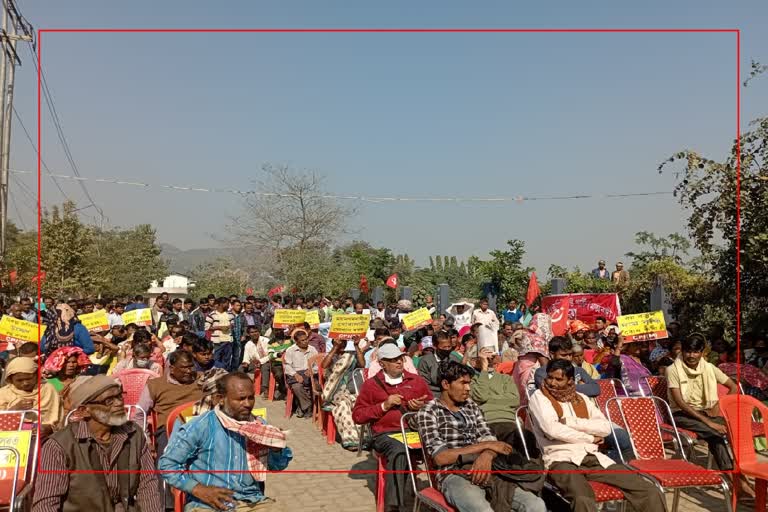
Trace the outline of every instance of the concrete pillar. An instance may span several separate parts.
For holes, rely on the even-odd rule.
[[[406,300],[412,300],[413,291],[412,287],[408,286],[405,286],[401,288],[401,299]]]
[[[566,280],[563,278],[555,278],[551,280],[551,287],[552,291],[551,292],[553,295],[564,294],[566,286]]]
[[[372,300],[372,306],[374,306],[375,307],[378,302],[384,301],[384,291],[382,287],[378,286],[373,289]]]
[[[664,315],[665,323],[669,324],[671,322],[675,320],[675,319],[672,313],[672,305],[664,286],[663,278],[658,275],[655,279],[654,285],[650,293],[650,305],[651,311],[662,311]]]
[[[354,301],[358,301],[360,296],[360,290],[356,288],[350,289],[350,293],[349,291],[350,296]]]
[[[450,288],[448,284],[441,284],[437,286],[437,290],[435,296],[438,311],[437,312],[437,316],[442,315],[450,305]]]

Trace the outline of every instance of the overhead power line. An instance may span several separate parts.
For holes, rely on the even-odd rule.
[[[403,202],[514,202],[609,198],[622,198],[673,195],[672,191],[652,191],[650,192],[618,193],[603,193],[559,195],[524,195],[493,197],[437,197],[433,196],[411,197],[398,197],[370,196],[358,194],[352,195],[343,195],[323,194],[318,196],[327,199],[360,201],[372,203]],[[111,178],[89,178],[70,175],[50,173],[46,175],[53,179],[75,180],[81,182],[86,181],[143,188],[153,188],[176,191],[231,194],[245,197],[250,195],[268,197],[294,197],[289,194],[281,194],[229,188],[213,188],[166,184],[155,184]],[[11,169],[10,172],[18,174],[36,174],[35,171]]]

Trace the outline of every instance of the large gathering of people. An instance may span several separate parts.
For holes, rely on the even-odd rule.
[[[460,512],[489,511],[542,512],[549,509],[548,488],[575,512],[597,511],[597,502],[590,481],[617,487],[634,511],[661,512],[666,508],[663,492],[639,471],[627,472],[634,456],[631,434],[600,406],[601,379],[614,379],[618,396],[652,396],[647,377],[666,377],[666,400],[677,427],[694,433],[705,443],[718,470],[733,469],[725,424],[718,406],[718,394],[744,392],[764,401],[768,396],[768,343],[762,333],[745,334],[739,355],[718,326],[707,335],[682,332],[678,323],[669,322],[667,337],[651,341],[631,341],[622,337],[618,324],[600,316],[590,324],[572,318],[564,334],[554,336],[552,318],[537,306],[511,301],[497,313],[486,300],[460,300],[441,311],[427,298],[431,323],[408,331],[402,316],[420,307],[407,300],[372,304],[365,300],[300,296],[172,298],[162,294],[149,303],[142,297],[118,300],[58,300],[47,297],[37,305],[25,300],[13,306],[13,314],[47,326],[43,338],[37,343],[10,344],[2,356],[4,386],[0,390],[0,409],[9,411],[40,410],[40,469],[60,471],[37,474],[31,496],[32,511],[173,511],[175,496],[184,496],[184,511],[231,510],[242,512],[268,510],[275,499],[265,484],[267,472],[285,470],[302,447],[291,440],[290,433],[253,414],[258,401],[292,399],[289,422],[318,421],[323,414],[332,420],[339,450],[368,450],[385,465],[383,507],[388,512],[412,510],[414,498],[408,462],[437,471],[434,483],[450,505]],[[331,339],[329,329],[335,315],[370,315],[367,333]],[[273,327],[275,313],[281,309],[317,311],[320,323]],[[78,318],[103,309],[109,324],[89,332]],[[601,262],[595,277],[623,282],[630,276],[620,267],[611,275]],[[123,313],[149,308],[149,321],[124,325]],[[491,471],[518,468],[540,477],[499,476]],[[740,497],[755,495],[749,481],[735,478]],[[401,429],[419,434],[418,450],[400,436]]]

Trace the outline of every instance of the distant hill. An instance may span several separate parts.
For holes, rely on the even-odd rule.
[[[228,248],[210,248],[182,250],[170,244],[162,243],[160,245],[162,251],[161,257],[169,261],[169,267],[171,272],[189,275],[194,268],[203,263],[215,260],[221,258],[233,259],[237,254],[242,252],[242,249]]]

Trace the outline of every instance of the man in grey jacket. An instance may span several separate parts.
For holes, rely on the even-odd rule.
[[[433,339],[435,351],[424,356],[419,360],[419,364],[417,369],[420,376],[426,380],[431,391],[436,398],[440,396],[442,389],[438,374],[438,369],[440,362],[452,359],[461,363],[462,357],[452,351],[452,345],[447,331],[438,331]]]

